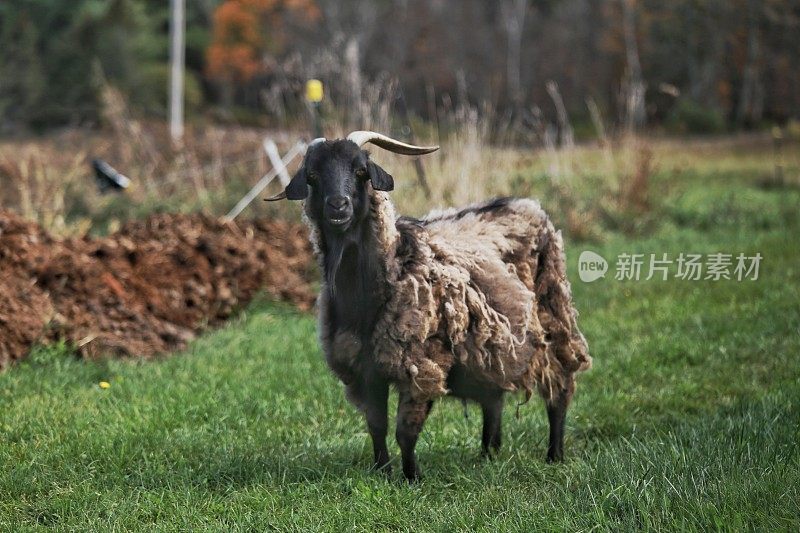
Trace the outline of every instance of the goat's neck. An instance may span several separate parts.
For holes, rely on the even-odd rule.
[[[371,331],[380,308],[384,305],[387,285],[387,257],[393,255],[382,238],[382,226],[386,221],[377,219],[381,212],[371,208],[366,220],[346,236],[332,234],[322,235],[322,265],[325,278],[325,290],[329,291],[330,310],[337,329],[345,329],[362,334],[367,334]]]
[[[372,328],[376,315],[385,301],[394,271],[393,265],[397,239],[394,208],[387,194],[371,190],[369,195],[370,207],[367,217],[360,226],[359,232],[346,239],[338,235],[326,234],[317,222],[307,218],[311,232],[311,237],[323,275],[323,290],[327,292],[327,312],[333,329],[347,329],[366,336]]]
[[[330,254],[326,255],[326,285],[329,290],[337,324],[337,328],[348,329],[355,332],[364,333],[371,330],[374,318],[383,303],[383,285],[385,281],[377,254],[367,230],[356,242],[351,241],[338,244],[342,249],[330,251],[341,255],[338,259]]]

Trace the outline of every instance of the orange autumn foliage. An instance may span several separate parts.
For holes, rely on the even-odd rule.
[[[295,16],[305,21],[312,22],[318,20],[321,14],[314,0],[226,0],[216,8],[213,17],[212,41],[206,52],[207,73],[210,77],[230,81],[245,82],[260,72],[263,68],[262,55],[269,52],[276,53],[282,49],[285,39],[286,18]]]

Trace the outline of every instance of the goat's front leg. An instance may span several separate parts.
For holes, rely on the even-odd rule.
[[[390,460],[386,442],[388,423],[388,401],[389,385],[386,380],[379,378],[366,380],[364,385],[365,411],[368,428],[372,441],[374,456],[374,469],[389,473],[391,469]]]
[[[433,401],[423,402],[415,401],[407,391],[400,391],[396,425],[396,438],[401,450],[403,472],[406,479],[410,482],[418,481],[420,474],[415,455],[415,447],[420,433],[433,404]]]

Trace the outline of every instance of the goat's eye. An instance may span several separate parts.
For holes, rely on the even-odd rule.
[[[310,182],[315,182],[317,179],[317,174],[314,172],[308,172],[307,175],[307,181]]]
[[[360,178],[365,178],[367,175],[367,170],[365,167],[361,167],[356,170],[356,176],[358,176]]]

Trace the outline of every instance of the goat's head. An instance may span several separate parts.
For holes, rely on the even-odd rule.
[[[326,230],[343,233],[366,218],[369,207],[367,183],[370,182],[373,189],[383,191],[391,191],[394,187],[393,177],[369,159],[369,154],[361,147],[368,142],[392,152],[407,155],[423,155],[437,150],[439,146],[423,147],[410,145],[373,132],[358,131],[351,133],[346,139],[332,140],[318,139],[310,143],[301,167],[282,193],[267,200],[287,199],[294,200],[306,200],[306,213]]]

